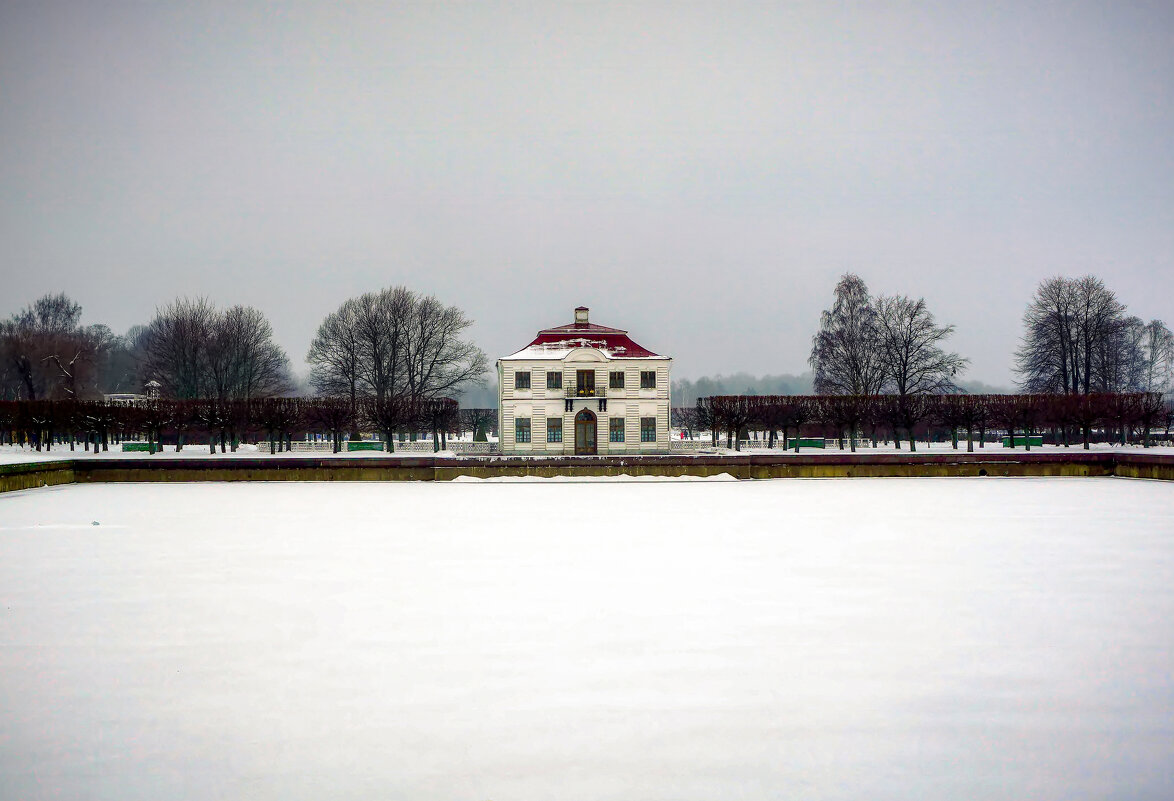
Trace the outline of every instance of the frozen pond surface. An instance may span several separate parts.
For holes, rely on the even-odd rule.
[[[1174,798],[1174,485],[1118,479],[859,479],[831,481],[600,483],[76,485],[0,495],[0,798],[200,799],[775,799]]]

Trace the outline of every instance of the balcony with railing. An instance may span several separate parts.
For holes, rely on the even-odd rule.
[[[606,388],[589,385],[568,385],[565,389],[565,396],[568,398],[589,398],[606,396]]]

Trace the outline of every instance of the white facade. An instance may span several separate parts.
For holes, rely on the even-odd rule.
[[[587,308],[578,308],[575,323],[540,332],[537,339],[519,352],[497,360],[501,452],[513,455],[587,455],[660,454],[669,452],[671,358],[650,352],[630,340],[625,331],[589,324]]]

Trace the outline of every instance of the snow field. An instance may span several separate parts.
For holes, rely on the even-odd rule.
[[[1107,479],[986,479],[805,481],[78,485],[0,495],[0,798],[356,798],[453,799],[972,798],[1171,797],[1174,792],[1174,489],[1165,483]]]

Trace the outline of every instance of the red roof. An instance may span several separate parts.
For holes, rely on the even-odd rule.
[[[567,343],[572,347],[594,347],[609,351],[609,355],[614,358],[644,358],[660,356],[636,343],[629,337],[626,331],[590,323],[572,323],[540,331],[537,337],[526,347]],[[581,345],[577,340],[583,340]]]

